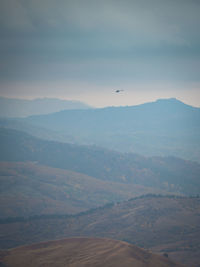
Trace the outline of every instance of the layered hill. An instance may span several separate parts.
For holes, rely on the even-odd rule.
[[[199,267],[200,241],[200,199],[196,198],[178,197],[144,196],[120,203],[110,205],[73,216],[43,216],[35,218],[17,218],[11,221],[1,221],[0,229],[1,241],[1,248],[9,248],[21,245],[61,238],[78,236],[103,237],[122,240],[153,251],[160,254],[167,253],[170,258],[185,264],[189,267],[194,266]]]
[[[92,238],[73,238],[61,240],[53,241],[36,244],[29,246],[21,247],[0,253],[1,258],[0,262],[1,266],[14,267],[28,267],[26,266],[35,267],[45,266],[52,267],[61,267],[65,266],[74,267],[80,266],[81,267],[85,266],[98,267],[122,267],[120,266],[129,267],[133,266],[136,267],[181,267],[182,265],[175,263],[163,256],[158,256],[125,242],[108,239]]]
[[[146,157],[135,154],[125,154],[88,146],[80,146],[38,139],[19,131],[0,128],[0,144],[1,148],[0,153],[0,161],[35,161],[43,165],[47,165],[56,168],[61,168],[85,174],[101,180],[112,182],[118,182],[128,184],[135,184],[148,187],[152,187],[174,193],[181,193],[189,195],[195,195],[200,193],[200,182],[199,178],[200,168],[200,164],[193,162],[173,157]]]
[[[53,214],[73,214],[103,205],[110,202],[121,201],[136,196],[149,193],[165,193],[160,190],[138,185],[129,184],[129,185],[117,182],[102,181],[102,180],[79,173],[67,170],[59,169],[37,164],[33,162],[0,162],[0,182],[1,186],[0,191],[0,209],[1,211],[0,218],[27,217],[38,215]]]
[[[53,98],[40,98],[31,100],[25,99],[20,99],[10,98],[0,97],[0,116],[3,117],[24,117],[32,115],[41,114],[46,114],[56,112],[63,110],[72,109],[85,109],[90,108],[89,106],[81,102],[77,101],[68,100],[64,100]]]
[[[51,139],[57,141],[70,142],[79,144],[96,145],[111,149],[117,150],[121,152],[132,152],[152,156],[152,155],[167,156],[171,155],[200,162],[200,108],[196,108],[185,104],[175,99],[162,99],[157,101],[136,106],[122,107],[111,107],[99,109],[75,110],[66,110],[52,114],[33,116],[21,120],[11,121],[1,120],[0,125],[23,130],[39,137]],[[48,134],[45,133],[44,128]]]

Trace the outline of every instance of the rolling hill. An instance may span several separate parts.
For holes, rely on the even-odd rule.
[[[199,267],[200,241],[200,199],[196,198],[160,196],[143,196],[124,202],[110,205],[73,216],[55,216],[53,217],[43,216],[36,218],[23,218],[10,221],[1,222],[0,228],[1,242],[0,244],[2,249],[10,248],[21,245],[68,237],[89,237],[103,237],[121,240],[125,241],[161,254],[167,253],[171,259],[185,264],[189,267],[194,266]]]
[[[55,141],[69,142],[78,144],[91,145],[95,145],[123,152],[130,152],[137,153],[149,156],[175,156],[200,162],[200,109],[187,105],[176,99],[160,99],[155,102],[142,104],[137,106],[119,107],[110,107],[99,109],[73,110],[64,110],[56,113],[44,115],[32,116],[23,119],[10,122],[5,120],[0,121],[1,126],[6,126],[31,133],[30,126],[32,130],[32,134],[38,137],[51,139]]]
[[[200,191],[200,182],[199,178],[200,168],[200,164],[193,162],[173,157],[146,157],[135,154],[115,152],[95,147],[87,146],[81,146],[38,139],[29,135],[19,131],[0,128],[0,161],[34,161],[40,164],[58,168],[70,170],[94,177],[101,180],[112,182],[117,182],[127,184],[135,184],[147,187],[151,187],[175,193],[191,195],[197,195]]]
[[[26,266],[35,267],[45,266],[52,267],[61,267],[65,266],[74,267],[81,267],[85,266],[98,267],[122,267],[120,266],[129,267],[133,266],[136,267],[181,267],[182,265],[175,263],[163,256],[154,255],[133,245],[120,241],[108,239],[92,238],[73,238],[61,240],[53,241],[36,244],[29,246],[21,247],[0,253],[1,260],[0,261],[1,266],[14,267],[28,267]]]
[[[54,214],[73,214],[103,205],[107,203],[121,201],[136,196],[149,193],[165,193],[161,190],[158,190],[151,188],[138,185],[126,184],[115,182],[104,181],[76,172],[54,168],[37,164],[33,162],[0,162],[0,182],[1,186],[0,191],[0,211],[1,209],[0,219],[8,217],[28,217],[37,215]]]

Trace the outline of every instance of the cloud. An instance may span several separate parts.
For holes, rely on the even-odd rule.
[[[102,0],[0,0],[0,32],[1,36],[0,49],[0,81],[7,82],[18,82],[48,84],[49,81],[59,83],[59,81],[74,81],[85,84],[89,83],[96,84],[96,88],[101,85],[146,82],[158,81],[169,82],[183,82],[200,81],[200,37],[199,33],[200,21],[199,15],[200,11],[200,1],[191,0]]]
[[[2,0],[0,5],[1,9],[0,14],[0,21],[1,31],[5,33],[8,32],[12,32],[10,33],[14,34],[20,31],[21,32],[25,31],[28,32],[33,30],[34,28],[32,24],[29,16],[28,11],[25,7],[21,2],[22,1],[12,0]]]
[[[188,42],[187,38],[193,33],[197,33],[199,22],[199,12],[200,6],[198,1],[173,0],[165,1],[148,0],[132,1],[127,0],[115,1],[108,0],[96,1],[87,0],[83,1],[71,0],[9,0],[1,0],[1,18],[4,27],[8,29],[22,31],[25,29],[29,30],[33,28],[39,33],[56,35],[65,33],[73,35],[82,33],[88,35],[96,33],[101,36],[112,33],[112,36],[117,37],[119,33],[126,36],[130,40],[139,41],[134,37],[140,37],[142,42],[143,40],[154,41],[165,41],[174,43]]]

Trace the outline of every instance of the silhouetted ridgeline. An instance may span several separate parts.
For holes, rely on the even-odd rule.
[[[152,103],[146,103],[138,106],[118,107],[110,107],[99,109],[77,110],[66,110],[52,114],[33,116],[19,120],[0,120],[0,125],[3,126],[25,131],[40,138],[47,138],[56,141],[67,142],[79,144],[95,145],[123,152],[131,152],[151,156],[167,156],[171,155],[200,162],[200,108],[196,108],[185,104],[175,99],[162,99]]]
[[[30,100],[26,99],[20,99],[10,98],[0,97],[0,116],[3,117],[24,117],[32,115],[42,114],[46,114],[56,112],[63,110],[72,109],[86,109],[90,108],[89,106],[81,102],[77,101],[64,100],[53,98],[39,98]]]

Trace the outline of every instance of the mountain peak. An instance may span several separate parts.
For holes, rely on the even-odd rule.
[[[151,102],[157,104],[157,105],[166,106],[176,107],[180,108],[195,109],[199,109],[196,107],[194,107],[183,102],[176,98],[160,98],[162,99],[158,99],[154,102]]]
[[[161,102],[176,103],[180,103],[185,104],[176,98],[160,98],[162,99],[158,99],[154,102]]]

